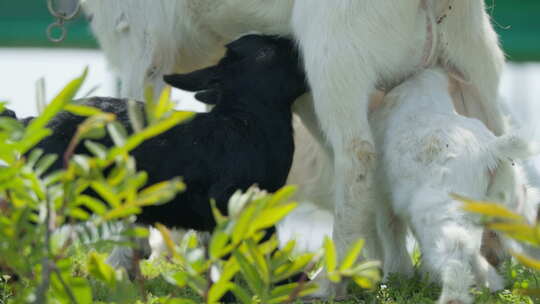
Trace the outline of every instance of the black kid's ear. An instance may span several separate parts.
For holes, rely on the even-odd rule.
[[[217,67],[209,67],[189,73],[185,74],[181,74],[165,75],[163,78],[166,83],[172,86],[183,90],[190,91],[194,92],[208,89],[213,84],[217,82]]]
[[[216,89],[210,89],[212,90],[208,90],[201,92],[195,94],[195,99],[196,99],[201,102],[210,105],[214,105],[218,104],[221,97],[220,91]]]

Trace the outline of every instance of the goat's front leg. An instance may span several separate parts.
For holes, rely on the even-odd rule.
[[[390,200],[385,198],[376,206],[377,214],[377,218],[376,220],[378,236],[380,240],[384,255],[383,260],[383,281],[387,282],[391,274],[400,274],[408,277],[412,276],[414,271],[412,261],[407,249],[406,243],[407,239],[407,225],[403,220],[393,212]]]
[[[338,250],[338,255],[342,258],[349,247],[360,238],[365,239],[367,256],[371,258],[380,258],[380,251],[377,240],[374,210],[373,206],[375,197],[374,176],[376,157],[374,144],[367,118],[369,95],[374,89],[376,74],[369,65],[369,56],[361,42],[362,28],[343,26],[350,18],[361,18],[349,10],[355,6],[349,1],[339,4],[335,3],[329,8],[324,5],[315,5],[309,0],[296,1],[293,14],[293,29],[303,55],[306,71],[313,95],[315,112],[321,127],[333,152],[335,172],[335,196],[333,236]],[[334,295],[339,296],[344,290],[339,288]]]

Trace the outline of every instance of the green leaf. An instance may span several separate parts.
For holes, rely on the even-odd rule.
[[[492,217],[503,218],[515,220],[522,220],[523,217],[509,210],[503,206],[499,204],[489,202],[472,200],[452,193],[451,197],[464,203],[463,209],[470,212]]]
[[[275,207],[266,209],[258,215],[256,220],[252,221],[254,222],[252,228],[254,230],[258,230],[268,228],[275,225],[285,217],[297,207],[297,203],[292,203],[288,204]]]
[[[247,237],[249,237],[248,233],[252,224],[256,210],[254,204],[250,204],[252,205],[248,205],[240,215],[239,219],[236,221],[232,235],[233,245],[235,245],[239,243]]]
[[[177,271],[176,273],[164,275],[165,280],[171,284],[181,288],[185,287],[189,279],[188,275],[186,272],[182,271]]]
[[[303,297],[312,294],[318,290],[318,286],[311,282],[306,282],[300,289],[297,297],[292,297],[294,293],[298,287],[299,283],[294,283],[282,285],[276,287],[272,290],[271,294],[271,298],[268,302],[268,304],[278,304],[288,302],[288,300],[293,300],[293,301],[299,297]]]
[[[295,291],[298,286],[298,283],[288,283],[290,284],[286,284],[277,286],[271,291],[269,304],[275,303],[276,304],[284,303],[285,301],[289,299],[291,294]]]
[[[264,256],[257,246],[257,245],[252,239],[248,239],[245,244],[246,244],[248,251],[250,256],[253,261],[260,278],[261,278],[265,285],[268,285],[270,281],[270,272],[268,264]]]
[[[335,271],[336,269],[337,262],[337,258],[335,246],[332,240],[327,236],[324,241],[325,259],[326,268],[329,273]]]
[[[273,278],[273,282],[275,283],[291,277],[294,275],[299,273],[305,270],[309,263],[313,260],[314,254],[310,253],[305,253],[293,259],[292,263],[288,263],[280,266],[281,267],[276,268],[275,273]]]
[[[195,233],[191,233],[184,237],[185,240],[187,240],[187,248],[192,249],[194,249],[198,247],[198,239],[196,234]]]
[[[128,237],[143,238],[147,238],[149,235],[149,230],[146,228],[137,226],[126,230],[122,232],[122,235]]]
[[[353,277],[353,281],[359,286],[364,289],[372,289],[374,286],[374,282],[371,280],[365,277]]]
[[[216,201],[213,199],[211,199],[210,202],[213,215],[217,225],[219,225],[225,221],[226,219],[226,218],[220,211],[217,207],[216,205]]]
[[[537,234],[536,228],[526,224],[520,222],[516,223],[495,222],[493,223],[488,223],[486,226],[487,228],[504,233],[510,237],[520,241],[528,243],[534,245],[540,245],[540,240]]]
[[[349,250],[340,267],[339,270],[342,271],[346,270],[352,267],[356,261],[357,261],[365,242],[361,239],[356,242]]]
[[[58,157],[57,155],[52,154],[48,154],[39,160],[36,165],[35,170],[35,175],[40,176],[52,166]]]
[[[288,185],[283,187],[274,194],[272,196],[269,202],[269,207],[276,205],[284,203],[291,199],[291,197],[295,194],[297,190],[297,186]]]
[[[29,134],[27,128],[25,134],[22,140],[17,143],[16,148],[21,154],[26,154],[30,149],[36,145],[43,139],[48,136],[52,134],[52,130],[45,128],[37,130],[34,132]]]
[[[163,90],[159,98],[156,106],[154,110],[154,117],[158,119],[160,119],[168,112],[172,110],[174,106],[171,101],[171,88],[170,86],[166,86]]]
[[[103,113],[100,109],[93,107],[80,104],[67,104],[63,109],[75,115],[82,116],[87,116],[85,117],[96,115]]]
[[[110,288],[114,288],[116,284],[116,276],[115,272],[113,268],[107,264],[105,262],[101,256],[94,252],[89,253],[88,270],[91,275],[95,278],[101,281],[106,284]]]
[[[85,146],[92,154],[100,159],[105,159],[107,155],[107,148],[103,145],[99,143],[90,140],[86,140],[84,143]]]
[[[90,214],[82,209],[78,208],[73,208],[72,210],[71,208],[69,212],[72,218],[82,220],[84,221],[89,219],[90,218]]]
[[[221,273],[219,280],[219,282],[230,282],[236,274],[240,269],[238,263],[234,257],[233,255],[233,257],[226,261]]]
[[[512,255],[523,265],[529,268],[537,270],[540,270],[540,261],[529,257],[525,255],[514,252],[511,252]]]
[[[7,132],[9,135],[9,139],[16,141],[21,140],[24,135],[25,129],[23,125],[18,121],[16,119],[5,117],[0,117],[0,130],[3,131]]]
[[[72,162],[75,166],[76,171],[79,175],[84,176],[85,176],[89,175],[91,167],[90,160],[91,159],[86,156],[82,155],[74,155],[71,159]]]
[[[133,215],[141,213],[141,208],[133,206],[121,206],[119,207],[114,209],[106,213],[103,217],[104,220],[112,220],[114,219],[125,218],[131,215]]]
[[[251,296],[250,295],[247,290],[240,286],[236,284],[231,288],[231,289],[237,300],[241,301],[241,303],[246,304],[253,304],[253,297]]]
[[[219,282],[212,285],[208,293],[208,299],[207,303],[211,304],[215,303],[219,303],[221,298],[229,291],[234,288],[235,284],[228,282]]]
[[[138,133],[143,130],[144,126],[144,119],[143,114],[141,110],[136,101],[129,99],[128,102],[128,114],[129,120],[133,129],[135,133]]]
[[[240,268],[240,270],[246,281],[251,290],[256,294],[261,295],[264,291],[264,283],[259,276],[257,270],[239,250],[233,250],[233,254]]]
[[[173,199],[177,194],[185,189],[185,185],[178,177],[169,181],[162,182],[158,183],[146,188],[140,192],[138,199],[134,203],[138,206],[144,206],[160,204],[166,203]]]
[[[169,229],[163,225],[159,223],[156,223],[155,227],[157,228],[161,235],[169,253],[172,257],[176,257],[177,256],[176,249],[175,245],[172,239]]]
[[[352,271],[353,274],[352,277],[356,284],[363,288],[368,289],[373,289],[378,281],[379,282],[381,277],[379,268],[381,263],[377,261],[367,261],[354,268]]]
[[[155,117],[155,113],[156,103],[154,99],[154,87],[151,85],[147,85],[144,90],[144,99],[146,104],[145,106],[147,117],[147,121],[151,124],[153,124],[157,118]]]
[[[200,275],[190,275],[188,282],[187,280],[187,285],[201,296],[205,294],[208,284],[207,279]]]
[[[31,151],[26,162],[26,165],[29,167],[34,168],[36,164],[41,157],[44,153],[42,149],[41,149],[38,148]]]
[[[90,185],[92,189],[102,197],[110,206],[114,208],[118,208],[119,207],[121,203],[114,190],[106,184],[100,181],[95,181],[97,182],[92,182]]]
[[[127,132],[125,128],[121,123],[115,121],[107,124],[107,129],[115,145],[115,146],[120,147],[124,146],[126,143],[128,136]]]
[[[130,137],[127,141],[122,147],[118,147],[114,148],[110,151],[108,155],[108,159],[114,159],[116,156],[128,153],[135,148],[148,139],[156,136],[170,129],[179,123],[194,116],[194,112],[188,112],[178,111],[173,113],[170,117],[150,126],[142,131]]]
[[[67,263],[64,263],[58,260],[57,265],[58,272],[53,272],[51,276],[51,292],[50,299],[55,299],[59,303],[72,303],[71,299],[69,295],[70,293],[76,299],[77,303],[85,304],[89,304],[93,303],[92,298],[92,292],[89,283],[87,279],[74,277],[71,274],[69,270],[71,269],[69,261],[63,261]],[[60,277],[65,284],[65,285],[60,281]]]
[[[210,243],[209,247],[209,251],[211,259],[218,259],[222,257],[228,253],[224,249],[229,241],[229,236],[227,233],[218,230],[213,233]]]
[[[73,80],[64,87],[61,91],[49,104],[40,115],[29,124],[26,131],[26,137],[37,132],[39,132],[44,129],[47,123],[60,111],[65,107],[65,105],[72,101],[75,95],[79,90],[87,75],[88,69],[85,69],[80,77]],[[31,143],[27,143],[22,146],[21,152],[24,153],[32,146],[28,146]]]
[[[109,113],[102,112],[88,118],[82,123],[78,126],[76,136],[75,136],[78,140],[83,139],[99,139],[103,138],[106,134],[105,129],[105,124],[114,122],[116,115]]]
[[[76,205],[81,205],[86,207],[91,210],[94,214],[100,215],[104,214],[107,210],[107,208],[105,204],[101,201],[100,200],[90,196],[82,194],[83,195],[79,195],[76,199]]]
[[[112,170],[107,177],[107,182],[109,185],[116,186],[123,182],[126,178],[128,174],[128,171],[126,167],[122,166],[117,166],[112,169]]]

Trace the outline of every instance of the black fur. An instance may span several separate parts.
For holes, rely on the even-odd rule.
[[[150,224],[160,222],[168,226],[209,231],[215,226],[209,201],[215,199],[220,210],[227,214],[227,201],[236,189],[244,190],[254,184],[272,193],[284,185],[291,165],[294,149],[291,106],[295,99],[307,91],[305,79],[294,44],[289,39],[250,35],[229,44],[226,56],[215,66],[187,74],[166,76],[165,80],[176,87],[194,91],[203,91],[196,95],[205,102],[216,105],[209,113],[198,114],[191,121],[177,126],[165,133],[147,141],[132,152],[139,170],[147,171],[149,178],[148,185],[181,176],[187,184],[187,191],[179,195],[170,203],[157,206],[145,207],[137,219],[139,223]],[[84,118],[63,111],[48,124],[54,134],[37,145],[48,153],[63,154],[78,125]],[[126,100],[96,97],[86,100],[85,104],[116,114],[122,124],[130,129]],[[80,144],[75,151],[80,154],[89,153]],[[108,146],[112,144],[110,137],[99,141]],[[60,156],[54,167],[58,170],[62,165]]]
[[[17,117],[14,111],[10,110],[5,108],[3,112],[0,113],[0,117],[7,117],[17,119]]]

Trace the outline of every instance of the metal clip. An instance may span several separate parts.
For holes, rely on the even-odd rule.
[[[70,13],[59,11],[55,8],[54,0],[47,0],[47,6],[50,13],[57,20],[48,26],[46,31],[48,39],[52,42],[58,43],[64,41],[67,35],[67,29],[65,26],[65,21],[70,21],[76,17],[80,11],[81,5],[79,1],[77,0],[77,4],[74,10]],[[53,32],[56,28],[60,30],[60,34],[58,37],[54,37]]]

